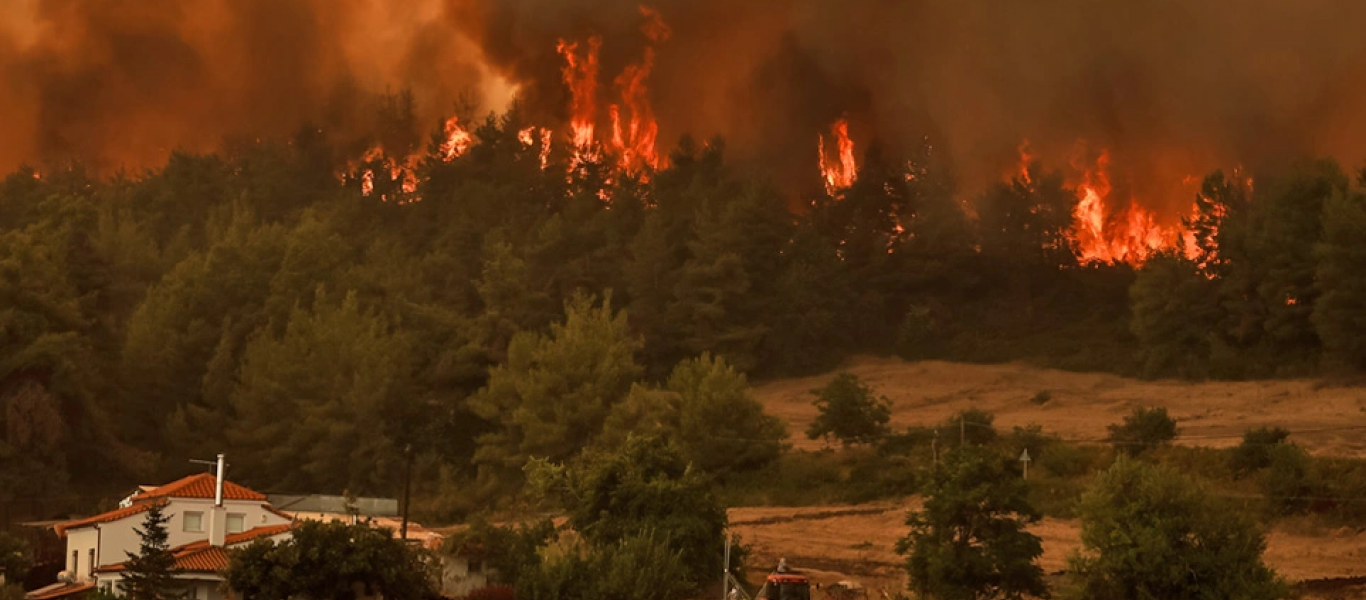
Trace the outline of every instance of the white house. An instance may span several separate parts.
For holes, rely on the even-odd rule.
[[[293,519],[270,506],[265,495],[223,479],[221,454],[217,474],[201,473],[158,487],[140,490],[125,500],[126,506],[109,512],[55,525],[54,530],[67,541],[67,562],[62,581],[29,593],[26,600],[52,600],[82,594],[96,587],[119,593],[128,554],[138,552],[141,540],[136,530],[142,526],[147,512],[154,506],[160,506],[169,519],[166,524],[169,545],[175,558],[176,577],[186,584],[186,597],[198,600],[217,600],[222,597],[220,572],[228,565],[227,549],[263,538],[279,540],[289,536]]]

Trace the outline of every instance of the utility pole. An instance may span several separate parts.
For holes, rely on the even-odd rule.
[[[405,465],[404,488],[402,511],[400,533],[400,537],[406,544],[409,518],[409,510],[411,494],[411,475],[413,458],[411,444],[405,445]]]
[[[1028,466],[1031,461],[1031,458],[1026,447],[1022,453],[1019,459],[1023,465],[1023,478],[1027,480],[1028,476]]]
[[[937,466],[939,464],[939,460],[937,448],[937,444],[939,437],[939,430],[935,428],[934,432],[934,436],[932,440],[932,452],[934,464]]]

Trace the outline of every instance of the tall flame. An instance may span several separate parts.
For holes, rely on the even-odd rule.
[[[848,133],[848,122],[846,118],[840,118],[831,126],[831,137],[835,141],[837,154],[833,160],[827,155],[824,135],[818,137],[818,150],[821,170],[828,194],[834,195],[837,189],[849,187],[855,181],[857,168],[854,156],[854,144]]]
[[[1078,249],[1079,259],[1083,264],[1100,263],[1112,264],[1123,263],[1138,265],[1154,254],[1174,248],[1185,232],[1179,227],[1165,227],[1159,224],[1156,215],[1130,199],[1126,207],[1119,209],[1115,208],[1118,199],[1114,198],[1110,170],[1110,154],[1103,149],[1092,164],[1074,161],[1073,166],[1084,172],[1075,186],[1079,201],[1074,210],[1073,241]]]
[[[593,152],[596,115],[596,99],[597,79],[599,68],[599,52],[602,42],[599,36],[591,36],[582,54],[579,53],[579,42],[567,42],[562,39],[557,44],[557,52],[563,56],[566,62],[562,70],[562,78],[571,95],[570,115],[571,141],[578,157]]]
[[[647,92],[646,82],[654,66],[655,51],[652,45],[647,45],[640,63],[628,65],[614,82],[621,96],[621,103],[629,113],[629,119],[623,127],[621,109],[618,104],[611,104],[609,109],[612,131],[611,146],[617,157],[617,165],[628,172],[639,173],[644,167],[657,168],[656,142],[658,127]],[[657,11],[643,6],[639,10],[646,21],[641,30],[651,44],[656,44],[667,40],[671,32]]]

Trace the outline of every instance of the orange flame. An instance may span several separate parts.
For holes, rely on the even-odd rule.
[[[1131,198],[1125,208],[1116,210],[1111,181],[1109,152],[1102,150],[1092,165],[1085,165],[1074,161],[1074,166],[1084,171],[1076,190],[1079,201],[1074,210],[1074,222],[1072,239],[1078,249],[1079,261],[1083,264],[1102,263],[1109,264],[1126,263],[1139,266],[1155,253],[1174,248],[1185,232],[1179,227],[1166,227],[1159,225],[1155,214],[1141,206]]]
[[[631,116],[623,128],[621,110],[618,104],[608,106],[612,129],[611,147],[618,157],[617,163],[622,169],[632,173],[640,172],[644,167],[658,168],[658,156],[655,148],[658,131],[658,127],[647,92],[646,82],[654,66],[655,51],[652,45],[646,45],[641,63],[628,65],[614,82],[621,95],[622,104]],[[667,40],[671,32],[658,12],[643,6],[638,9],[646,20],[641,29],[646,38],[653,44]]]
[[[458,157],[463,155],[473,143],[473,136],[459,124],[458,117],[452,116],[444,124],[445,141],[441,144],[439,151],[442,158],[445,162],[449,162]]]
[[[598,59],[602,39],[596,35],[589,38],[587,46],[582,55],[578,54],[579,42],[567,42],[561,39],[557,45],[557,52],[564,57],[566,64],[562,70],[562,78],[571,95],[570,115],[571,141],[576,153],[576,163],[591,156],[594,143],[594,135],[596,111],[596,91],[599,66]]]
[[[838,154],[833,161],[827,155],[824,136],[818,136],[818,143],[819,163],[828,194],[834,195],[837,189],[849,187],[855,181],[857,168],[854,156],[854,144],[848,134],[848,123],[846,118],[841,118],[832,125],[831,130],[832,137],[835,141]]]
[[[361,181],[361,187],[362,195],[367,197],[374,191],[374,174],[372,170],[368,169],[362,174]]]
[[[1017,151],[1020,159],[1019,176],[1023,183],[1028,186],[1032,184],[1029,167],[1035,158],[1029,140],[1026,139],[1018,146]]]

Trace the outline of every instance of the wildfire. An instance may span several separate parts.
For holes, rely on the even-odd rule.
[[[647,80],[653,69],[655,58],[654,44],[667,40],[671,33],[658,11],[642,6],[639,10],[645,21],[640,29],[648,42],[640,62],[628,65],[613,81],[619,100],[606,106],[610,135],[600,147],[595,136],[599,117],[597,99],[601,37],[589,37],[585,47],[581,48],[580,42],[559,40],[556,50],[566,60],[561,72],[563,81],[570,93],[570,140],[575,152],[570,165],[571,171],[580,164],[598,161],[604,151],[613,157],[613,165],[630,174],[644,174],[660,165],[656,145],[658,127],[648,95]]]
[[[1073,213],[1074,219],[1072,238],[1078,250],[1080,263],[1087,264],[1095,263],[1140,265],[1149,257],[1159,252],[1175,248],[1186,233],[1182,228],[1162,226],[1153,212],[1142,207],[1131,198],[1123,209],[1115,206],[1125,199],[1113,198],[1109,153],[1103,149],[1092,164],[1074,160],[1073,167],[1083,172],[1075,187],[1079,201]],[[1022,150],[1022,159],[1027,154]]]
[[[646,45],[641,63],[628,65],[614,82],[621,96],[622,103],[608,106],[612,129],[611,148],[617,156],[617,165],[630,173],[639,173],[647,166],[652,169],[657,167],[656,141],[658,128],[648,96],[646,82],[654,66],[655,51],[652,45]],[[667,40],[671,32],[657,11],[641,6],[640,11],[645,20],[641,30],[651,44],[656,44]],[[623,126],[621,105],[628,111],[630,116]]]
[[[587,42],[587,48],[579,55],[579,43],[559,40],[556,51],[564,57],[566,63],[562,71],[562,78],[571,95],[570,111],[571,143],[575,150],[575,164],[593,156],[594,148],[594,134],[596,119],[596,99],[597,79],[599,67],[598,58],[602,38],[593,35]]]
[[[848,122],[846,118],[840,118],[831,126],[831,136],[835,143],[837,154],[832,161],[827,153],[824,135],[818,136],[818,143],[819,163],[827,191],[832,197],[837,189],[849,187],[855,181],[857,168],[854,156],[854,144],[848,133]]]
[[[531,126],[518,131],[518,140],[523,146],[529,148],[537,144],[537,138],[539,138],[540,148],[539,155],[540,167],[543,171],[547,168],[553,135],[553,131],[548,128],[540,128],[535,126]]]
[[[458,157],[463,155],[473,143],[473,136],[459,124],[458,117],[452,116],[444,124],[445,141],[441,145],[439,149],[443,161],[449,162]]]
[[[1029,167],[1035,158],[1029,140],[1025,139],[1017,148],[1020,161],[1019,176],[1025,185],[1031,185],[1032,183]]]

